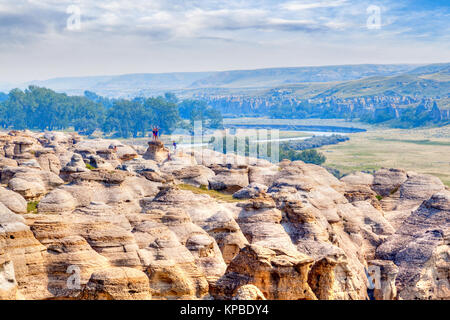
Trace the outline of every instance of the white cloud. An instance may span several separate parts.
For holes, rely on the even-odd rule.
[[[292,11],[299,11],[312,9],[319,8],[323,8],[338,7],[343,5],[347,3],[347,0],[331,0],[327,1],[316,1],[312,2],[298,1],[285,3],[280,5],[281,8]]]
[[[31,78],[45,78],[49,76],[77,74],[104,74],[132,72],[176,71],[247,68],[286,65],[345,63],[351,58],[356,62],[369,60],[371,56],[377,63],[393,61],[395,52],[401,57],[412,59],[419,41],[426,40],[431,52],[430,59],[449,56],[448,35],[448,13],[415,11],[397,2],[385,0],[376,0],[382,8],[382,29],[369,32],[365,26],[367,17],[366,8],[373,1],[339,0],[298,1],[258,0],[241,1],[237,0],[123,0],[13,0],[0,2],[0,61],[3,65],[0,80],[16,77]],[[66,30],[67,6],[78,3],[81,8],[81,30],[77,33]],[[363,47],[375,43],[382,48],[389,49],[390,55],[368,55]],[[437,34],[441,41],[433,41]]]

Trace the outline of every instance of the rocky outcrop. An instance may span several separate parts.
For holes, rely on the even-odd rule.
[[[233,300],[267,300],[264,296],[263,294],[256,286],[252,285],[244,285],[240,287],[240,288],[236,290],[236,294],[233,296]]]
[[[84,300],[150,300],[151,298],[149,280],[145,273],[135,269],[123,267],[120,268],[117,267],[104,270],[97,271],[92,274],[80,298]]]
[[[59,189],[55,189],[49,193],[39,202],[38,207],[38,212],[42,214],[49,213],[47,214],[58,213],[69,213],[73,212],[76,206],[76,201],[73,196],[69,193],[63,190]]]
[[[361,172],[357,172],[347,175],[339,180],[344,183],[345,196],[349,202],[364,201],[369,201],[376,208],[381,210],[381,205],[378,198],[381,197],[372,188],[374,180],[374,176],[373,175]]]
[[[423,202],[421,206],[406,219],[395,233],[376,249],[376,255],[378,259],[391,260],[399,267],[396,283],[399,297],[403,299],[448,299],[450,292],[450,284],[448,274],[450,266],[449,228],[450,218],[450,192],[446,190],[435,194],[428,200]]]
[[[209,186],[211,189],[221,191],[227,193],[232,194],[241,189],[245,187],[249,184],[248,175],[248,168],[236,169],[216,169],[216,175],[209,179]]]
[[[305,255],[299,254],[290,254],[282,250],[272,250],[256,245],[248,245],[242,249],[238,255],[231,261],[227,269],[225,276],[221,278],[212,290],[212,294],[216,299],[231,298],[239,294],[239,290],[242,286],[251,284],[258,288],[263,294],[266,299],[297,300],[315,300],[316,298],[308,284],[308,273],[313,260]]]
[[[20,167],[7,167],[2,170],[1,181],[2,179],[2,183],[7,184],[9,189],[20,194],[27,200],[38,200],[49,191],[63,184],[63,180],[53,173],[49,171],[40,170],[32,168]]]
[[[194,166],[187,166],[177,170],[172,171],[171,173],[175,179],[179,180],[180,182],[198,187],[203,186],[208,186],[209,182],[215,175],[214,171],[208,168],[201,165]]]
[[[374,191],[381,196],[388,196],[395,193],[398,189],[407,179],[407,175],[406,171],[397,169],[381,169],[376,171],[373,177],[372,186],[371,186]]]
[[[373,288],[373,298],[376,300],[393,300],[397,299],[397,290],[395,282],[398,272],[398,268],[392,261],[382,260],[372,260],[368,262],[369,269],[374,272],[370,275],[372,280]]]
[[[23,214],[27,213],[27,202],[23,196],[22,196],[18,193],[7,189],[3,187],[0,187],[0,202],[13,212],[19,214]]]
[[[272,185],[275,176],[278,172],[280,167],[271,165],[272,166],[266,166],[262,167],[256,166],[249,166],[249,170],[248,175],[250,184],[251,183],[256,183],[264,185],[268,187]]]
[[[158,141],[152,141],[148,142],[148,148],[146,152],[143,156],[144,159],[149,160],[153,160],[157,162],[161,162],[167,159],[170,151],[167,149],[161,141],[157,140]]]
[[[233,194],[233,197],[237,199],[247,199],[256,198],[261,196],[267,192],[268,187],[262,184],[255,183],[251,183],[246,187],[241,189]]]
[[[13,131],[0,137],[0,299],[223,299],[246,300],[283,299],[450,299],[449,266],[450,192],[436,177],[398,169],[381,169],[372,174],[356,172],[338,180],[322,167],[297,161],[284,160],[275,165],[267,161],[207,150],[178,151],[168,158],[168,149],[160,142],[151,142],[143,158],[130,146],[115,140],[85,140],[74,134]],[[38,208],[31,213],[26,213],[30,202]]]
[[[48,276],[46,268],[46,253],[45,248],[35,237],[31,230],[26,224],[26,220],[20,215],[14,213],[0,203],[0,294],[3,298],[14,299],[42,299],[50,296],[47,290]]]

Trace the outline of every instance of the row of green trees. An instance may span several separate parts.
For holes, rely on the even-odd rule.
[[[285,159],[289,160],[294,161],[300,160],[306,163],[310,163],[314,164],[319,165],[323,164],[326,160],[326,156],[320,152],[315,149],[309,149],[301,151],[294,150],[285,144],[281,144],[280,147],[280,160]]]
[[[349,108],[342,109],[335,103],[326,104],[303,101],[296,103],[288,101],[284,101],[271,109],[269,114],[271,118],[280,119],[297,119],[318,118],[322,119],[333,118],[358,119],[362,122],[373,124],[381,124],[396,128],[411,128],[425,126],[441,126],[449,124],[449,119],[440,117],[440,110],[435,100],[431,105],[425,105],[423,101],[418,105],[413,105],[397,108],[391,106],[379,107],[374,110],[365,110],[360,108],[356,110],[352,110]]]
[[[403,108],[398,110],[399,114],[398,116],[394,108],[386,108],[377,110],[373,113],[363,115],[359,120],[372,124],[377,124],[382,123],[394,128],[412,128],[424,126],[433,126],[437,125],[441,126],[449,124],[449,120],[441,117],[441,112],[436,102],[434,100],[432,107],[427,107],[422,104],[412,107]]]
[[[24,91],[17,89],[12,90],[0,103],[0,126],[4,128],[19,129],[56,130],[64,130],[72,127],[80,133],[89,135],[98,129],[107,134],[125,138],[146,136],[153,126],[158,126],[163,133],[170,133],[176,128],[191,129],[193,121],[202,120],[204,128],[222,128],[222,118],[221,113],[208,106],[204,102],[195,100],[186,100],[180,101],[172,94],[167,94],[163,97],[149,98],[136,98],[132,100],[122,99],[110,99],[99,96],[92,92],[86,91],[84,96],[69,96],[63,93],[57,93],[52,90],[35,86],[31,86]]]

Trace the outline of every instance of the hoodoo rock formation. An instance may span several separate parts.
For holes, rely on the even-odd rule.
[[[84,140],[76,134],[13,131],[0,135],[0,299],[300,299],[450,299],[450,190],[434,177],[398,169],[381,169],[372,174],[357,172],[338,180],[322,167],[297,161],[284,160],[278,164],[200,149],[176,152],[168,159],[169,150],[160,142],[150,142],[147,151],[112,140]]]

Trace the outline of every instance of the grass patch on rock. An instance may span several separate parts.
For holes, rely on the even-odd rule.
[[[226,202],[240,202],[244,200],[242,200],[233,198],[231,194],[225,194],[215,190],[211,190],[207,188],[208,187],[203,185],[199,187],[197,187],[186,184],[178,184],[180,185],[176,185],[182,190],[185,190],[190,191],[196,194],[204,194],[208,195],[214,199]]]
[[[92,170],[93,170],[97,169],[88,163],[85,164],[87,165],[85,165],[87,169]]]
[[[37,207],[39,203],[39,201],[29,201],[27,204],[27,213],[37,213]]]

